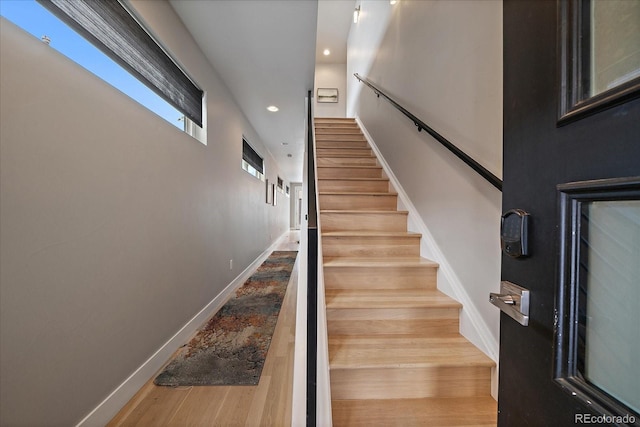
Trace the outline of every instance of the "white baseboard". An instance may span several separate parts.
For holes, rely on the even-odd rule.
[[[461,312],[460,333],[468,339],[494,361],[498,362],[499,352],[499,343],[493,336],[488,325],[481,316],[474,301],[470,298],[463,285],[441,250],[435,243],[433,236],[386,161],[371,136],[358,116],[355,119],[377,157],[384,171],[398,195],[399,204],[400,208],[408,211],[408,226],[410,231],[418,232],[422,234],[420,253],[423,256],[439,263],[438,277],[438,289],[455,299],[464,306]]]
[[[191,319],[133,373],[108,396],[92,411],[75,426],[78,427],[97,427],[106,425],[129,401],[163,366],[181,345],[186,343],[201,326],[223,306],[232,295],[253,273],[267,258],[288,232],[280,237],[233,280],[230,284]]]

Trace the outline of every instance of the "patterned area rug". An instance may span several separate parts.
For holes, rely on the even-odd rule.
[[[219,311],[176,356],[154,380],[154,384],[166,386],[216,385],[257,385],[259,381],[294,263],[297,255],[297,251],[274,251],[268,258]]]

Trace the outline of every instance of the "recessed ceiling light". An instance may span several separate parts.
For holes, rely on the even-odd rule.
[[[325,49],[323,52],[324,55],[326,56],[330,55],[330,51],[329,49]]]
[[[267,110],[271,112],[275,112],[279,111],[279,108],[273,105],[267,107]]]

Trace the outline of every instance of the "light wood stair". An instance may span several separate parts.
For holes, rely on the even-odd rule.
[[[461,305],[437,290],[437,263],[420,257],[420,234],[407,232],[407,212],[397,210],[397,196],[354,119],[315,118],[320,219],[322,234],[333,418],[334,426],[496,426],[497,403],[490,395],[492,361],[459,334],[459,312]]]

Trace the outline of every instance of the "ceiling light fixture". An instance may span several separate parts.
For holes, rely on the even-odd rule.
[[[330,55],[330,50],[328,49],[324,49],[323,54],[326,56]]]
[[[397,2],[397,0],[390,0],[390,4],[393,5],[395,5]]]
[[[359,6],[355,8],[353,15],[353,21],[354,23],[358,23],[360,11],[361,10],[360,6]]]
[[[275,112],[279,111],[279,108],[273,105],[267,107],[267,110],[271,112]]]

